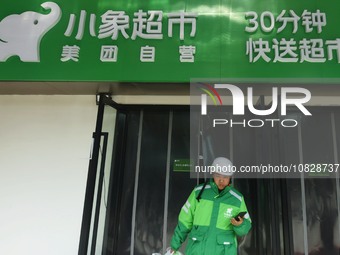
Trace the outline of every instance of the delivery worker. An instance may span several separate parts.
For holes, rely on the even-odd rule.
[[[188,236],[188,240],[185,255],[237,255],[237,236],[242,236],[247,234],[251,228],[251,222],[242,193],[231,187],[232,163],[227,158],[221,157],[217,157],[212,164],[211,171],[213,178],[205,183],[196,186],[183,206],[180,212],[178,220],[178,224],[175,229],[171,242],[171,251],[176,252]],[[236,217],[241,211],[243,216]]]

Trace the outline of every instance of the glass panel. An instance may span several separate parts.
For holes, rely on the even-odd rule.
[[[139,111],[127,113],[127,133],[123,191],[121,195],[121,209],[119,216],[118,236],[109,236],[109,239],[117,238],[117,250],[104,253],[110,254],[130,255],[132,248],[135,255],[151,254],[156,251],[162,253],[163,245],[169,246],[180,208],[197,182],[196,178],[191,180],[188,172],[174,171],[174,159],[188,159],[190,154],[189,138],[190,134],[189,128],[190,124],[189,113],[178,111],[173,114],[170,165],[169,192],[167,226],[167,232],[163,233],[166,169],[168,141],[169,111],[145,111],[142,127],[140,162],[135,222],[132,222],[133,202],[138,144]],[[338,254],[340,245],[338,210],[339,181],[334,179],[305,179],[305,197],[302,196],[300,175],[297,179],[276,180],[266,179],[235,179],[235,186],[244,196],[253,221],[253,229],[244,239],[239,240],[240,254],[254,255],[259,254],[268,255],[273,253],[304,255],[304,223],[307,224],[308,245],[310,254],[317,255],[325,254],[329,255]],[[270,162],[274,159],[283,164],[299,163],[299,137],[297,128],[280,128],[278,135],[277,130],[267,130],[259,132],[251,128],[235,127],[231,134],[228,128],[225,133],[224,149],[221,153],[234,155],[234,164],[252,165],[261,161]],[[301,129],[304,162],[317,163],[330,162],[334,161],[334,153],[330,110],[323,108],[323,112],[313,111],[313,118],[303,119]],[[211,161],[214,156],[214,151],[210,150],[218,141],[209,130],[205,130],[205,158]],[[340,128],[340,113],[335,113],[335,126]],[[131,248],[131,234],[132,224],[135,224],[133,244]],[[340,137],[339,128],[335,128],[337,135],[337,143],[340,148]],[[229,134],[233,136],[233,147],[229,146]],[[297,118],[297,113],[289,113],[288,118]],[[103,186],[103,197],[107,197],[107,189]],[[306,198],[306,208],[302,207],[302,198]],[[105,204],[102,200],[100,211],[105,211]],[[101,244],[102,236],[98,235],[97,245]],[[279,142],[279,150],[275,150],[275,142]],[[307,211],[307,218],[303,219],[303,210]],[[105,170],[106,179],[108,184],[109,175]],[[100,246],[95,254],[101,254]],[[163,234],[165,235],[166,244],[163,244]],[[104,218],[103,214],[99,219],[99,224]],[[268,148],[273,148],[268,156]],[[186,248],[184,243],[181,252]],[[108,149],[107,158],[110,154]]]
[[[94,254],[101,254],[102,250],[103,241],[104,235],[105,220],[107,205],[107,201],[109,190],[109,184],[111,171],[112,161],[112,157],[114,141],[115,127],[117,113],[116,109],[106,105],[105,108],[103,121],[102,132],[108,134],[108,141],[106,151],[106,161],[104,171],[102,190],[101,200],[100,207],[100,212],[98,226],[96,253]]]
[[[188,112],[174,112],[173,118],[172,139],[171,143],[170,172],[169,194],[168,205],[167,231],[166,236],[166,246],[169,247],[173,232],[177,224],[178,220],[178,216],[181,208],[187,199],[195,185],[197,185],[197,179],[190,178],[190,172],[186,171],[182,171],[178,169],[174,172],[174,161],[179,159],[181,160],[190,159],[190,143],[189,145],[190,137],[190,118]],[[186,246],[186,241],[182,246],[180,250],[183,254]]]
[[[247,255],[265,254],[262,248],[262,245],[259,245],[255,242],[259,242],[260,238],[265,239],[266,234],[263,227],[263,232],[256,231],[260,228],[260,217],[263,217],[259,213],[267,211],[260,209],[261,206],[258,202],[260,193],[257,192],[258,188],[258,183],[256,179],[236,179],[233,180],[235,188],[243,194],[252,222],[252,228],[246,237],[238,238],[239,249],[239,253]],[[258,148],[256,134],[256,129],[248,127],[238,126],[232,127],[233,145],[233,164],[238,167],[242,165],[248,166],[256,165],[257,160]],[[237,122],[243,121],[235,118]]]
[[[208,123],[211,123],[212,118],[230,119],[230,112],[220,112],[214,113],[214,117],[206,116],[202,116],[196,111],[192,110],[190,117],[189,115],[190,121],[190,151],[192,160],[197,162],[198,154],[202,153],[204,160],[198,165],[203,164],[206,166],[212,163],[216,157],[225,156],[230,158],[230,129],[228,125],[218,125],[212,129]],[[200,177],[204,177],[202,173]]]
[[[93,208],[91,218],[91,224],[88,247],[88,254],[101,254],[102,252],[104,236],[105,219],[107,206],[108,190],[108,186],[110,178],[113,148],[114,142],[115,123],[116,117],[116,110],[110,106],[105,105],[103,119],[102,132],[100,148],[97,168],[97,172],[94,196],[93,204]]]
[[[293,247],[294,254],[304,254],[304,239],[303,216],[302,206],[301,187],[301,183],[300,179],[287,179],[287,190],[288,194],[287,195],[289,203],[290,209],[291,220],[292,235]],[[287,239],[286,242],[290,242]]]
[[[334,244],[335,248],[338,252],[340,255],[340,182],[339,178],[340,174],[338,170],[336,181],[336,185],[337,203],[337,216],[336,223],[334,229]],[[337,108],[335,111],[334,109],[334,124],[333,122],[335,132],[336,140],[336,148],[335,146],[336,152],[336,159],[337,159],[335,163],[339,163],[340,159],[340,112]]]
[[[131,236],[132,220],[133,202],[135,181],[136,165],[137,154],[138,144],[139,128],[140,116],[140,111],[136,112],[129,112],[127,116],[127,122],[126,149],[123,188],[124,186],[124,191],[121,195],[121,207],[119,223],[119,227],[118,236],[110,236],[108,240],[112,240],[117,237],[117,252],[115,253],[110,251],[107,254],[129,255],[131,251]],[[110,226],[111,230],[114,226]]]
[[[244,237],[238,238],[239,254],[250,255],[263,254],[265,253],[259,253],[258,249],[259,249],[257,242],[259,238],[257,233],[259,228],[259,213],[258,206],[256,201],[259,201],[257,191],[257,179],[235,179],[234,184],[235,188],[243,194],[247,207],[249,213],[252,220],[252,228],[248,234]],[[260,233],[260,237],[263,237],[265,235],[264,231]],[[246,156],[245,159],[246,161]]]
[[[334,242],[334,228],[337,218],[336,179],[324,178],[326,179],[314,179],[305,179],[306,204],[308,236],[308,248],[310,254],[329,254],[327,255],[339,254],[335,251]],[[330,111],[323,111],[319,112],[313,111],[313,118],[305,118],[303,124],[303,141],[304,163],[333,163],[334,161],[333,139],[332,135],[331,118]]]
[[[334,255],[339,253],[335,251],[334,240],[334,232],[337,219],[337,205],[335,183],[335,179],[306,179],[306,206],[307,216],[309,254],[325,254]]]
[[[294,179],[290,178],[286,179],[284,190],[286,199],[283,202],[283,208],[285,220],[283,228],[285,239],[285,254],[304,254],[304,231],[303,214],[302,201],[301,178],[300,174],[296,174]],[[284,165],[297,164],[300,162],[298,128],[281,128],[279,129],[280,149],[280,160]],[[295,119],[299,118],[297,114],[293,112],[287,114],[287,119]]]
[[[136,211],[134,239],[134,255],[140,255],[151,254],[154,252],[160,252],[162,249],[164,213],[164,205],[165,185],[168,139],[169,117],[169,112],[153,112],[144,112],[140,160],[139,176]]]
[[[105,156],[101,153],[99,153],[98,161],[98,165],[97,170],[95,188],[94,193],[94,197],[92,209],[91,218],[91,223],[89,235],[89,240],[88,245],[87,254],[91,254],[92,245],[93,237],[95,229],[95,222],[96,208],[97,208],[96,204],[98,193],[100,177],[101,170],[101,166],[103,161],[103,156]],[[102,135],[100,138],[100,148],[103,148],[105,141],[105,139]]]

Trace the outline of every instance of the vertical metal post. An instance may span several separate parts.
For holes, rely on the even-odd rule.
[[[338,154],[337,139],[336,133],[336,129],[335,116],[333,111],[331,114],[331,119],[333,142],[334,159],[334,163],[339,164]],[[338,215],[338,219],[340,218],[340,188],[339,175],[339,171],[337,171],[336,174],[336,185],[337,203]],[[339,235],[340,237],[340,220],[338,220],[338,227]]]
[[[233,136],[233,128],[231,127],[229,127],[229,143],[230,157],[229,155],[231,162],[234,162],[234,152],[233,141],[234,143]]]
[[[135,230],[135,225],[137,201],[138,190],[139,176],[140,164],[141,144],[142,137],[143,119],[143,110],[141,110],[140,115],[139,129],[138,138],[138,143],[136,164],[136,168],[134,192],[133,204],[132,219],[131,236],[130,255],[133,255],[134,253]]]
[[[168,137],[167,157],[166,170],[165,190],[164,215],[163,222],[163,251],[161,252],[165,253],[166,248],[167,244],[167,230],[168,210],[169,190],[170,169],[171,147],[172,135],[173,115],[173,111],[169,111],[169,118]]]
[[[300,180],[301,182],[301,191],[302,201],[303,219],[304,239],[304,254],[307,255],[308,255],[308,236],[307,219],[306,206],[305,187],[305,183],[304,174],[302,171]],[[302,138],[302,134],[301,125],[298,125],[298,134],[299,154],[299,163],[302,164],[303,164],[303,151]]]
[[[201,167],[203,167],[205,166],[204,161],[204,149],[203,144],[204,146],[203,133],[204,128],[203,121],[203,117],[200,115],[199,114],[198,121],[199,119],[198,128],[198,138],[197,136],[198,142],[198,150],[197,157],[198,155],[197,161],[197,165]],[[196,181],[197,181],[196,185],[199,185],[201,176],[199,172],[197,172],[196,175]],[[206,173],[204,173],[204,181],[206,181]]]
[[[234,152],[233,148],[234,150],[233,143],[233,128],[231,127],[229,127],[229,145],[230,157],[229,155],[231,162],[234,164],[232,165],[236,165],[234,163]],[[232,175],[231,180],[233,184],[234,182],[234,178]]]

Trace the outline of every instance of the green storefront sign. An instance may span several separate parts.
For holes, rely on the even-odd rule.
[[[340,31],[337,26],[340,21],[337,8],[340,4],[328,1],[302,0],[213,1],[146,1],[142,0],[126,1],[110,1],[106,0],[88,1],[72,1],[58,0],[51,2],[31,0],[17,2],[2,0],[0,15],[0,80],[51,81],[93,81],[188,82],[193,78],[264,78],[268,79],[289,78],[315,78],[320,79],[340,77]]]

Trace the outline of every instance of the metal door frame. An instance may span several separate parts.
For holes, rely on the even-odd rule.
[[[86,255],[88,250],[89,237],[90,233],[93,205],[98,163],[99,158],[101,137],[104,136],[104,142],[103,155],[106,155],[107,133],[102,133],[102,129],[104,112],[105,105],[109,105],[115,108],[115,102],[112,101],[109,95],[105,94],[100,94],[99,96],[97,117],[95,133],[94,131],[93,135],[93,142],[92,153],[89,164],[85,195],[83,211],[81,228],[79,245],[78,252],[79,255]],[[92,242],[91,249],[91,254],[94,254],[94,249],[96,242]],[[103,167],[105,163],[105,156],[103,161],[101,163],[101,172],[103,171]],[[98,207],[97,205],[95,219],[96,217],[98,221]],[[94,224],[94,229],[97,229],[97,224]],[[96,238],[96,230],[95,233],[92,238]],[[99,199],[101,195],[101,192],[98,192]],[[102,179],[102,174],[100,176]],[[101,182],[98,184],[101,185]]]
[[[117,169],[110,177],[110,187],[114,186],[116,187],[115,191],[117,196],[113,198],[110,197],[114,191],[109,191],[109,203],[119,204],[119,199],[118,195],[121,188],[121,182],[118,182],[122,177],[121,171],[118,170],[125,168],[122,160],[115,160],[114,156],[118,155],[121,159],[125,155],[124,148],[125,124],[126,124],[124,116],[123,116],[126,111],[133,110],[154,109],[156,108],[162,110],[167,109],[171,110],[182,109],[189,109],[189,106],[185,105],[134,105],[128,104],[124,105],[116,103],[112,100],[111,95],[103,93],[96,95],[98,107],[96,126],[95,131],[93,134],[93,142],[92,153],[89,164],[84,203],[79,244],[78,255],[87,255],[90,235],[92,214],[97,172],[100,150],[101,137],[104,136],[105,149],[106,151],[107,139],[107,133],[102,132],[104,113],[105,106],[110,106],[117,110],[116,126],[117,130],[114,135],[115,141],[119,140],[118,143],[115,142],[111,168]],[[91,255],[94,254],[96,245],[97,228],[96,217],[98,221],[98,204],[102,194],[98,192],[97,197],[95,221],[93,227],[95,231],[92,237],[91,250]],[[103,246],[105,250],[108,240],[107,239],[108,228],[109,222],[108,217],[106,217],[105,224]],[[109,211],[112,206],[108,205],[108,209],[105,215],[117,215],[118,206],[113,212]],[[117,149],[123,149],[123,153],[119,155],[116,153]],[[105,161],[101,163],[101,169],[104,165]],[[103,177],[102,174],[99,175],[102,182]],[[111,185],[114,182],[119,185]],[[116,246],[115,241],[112,245]],[[114,178],[113,176],[117,177],[118,174],[118,178]],[[101,186],[101,181],[98,185]],[[115,232],[118,230],[112,230]]]

